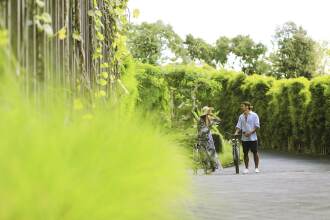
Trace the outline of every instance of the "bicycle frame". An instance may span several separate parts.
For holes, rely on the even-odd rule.
[[[206,148],[201,145],[197,143],[194,147],[193,150],[194,171],[195,174],[197,174],[197,170],[201,167],[204,171],[205,174],[208,174],[209,171],[212,170],[212,162],[209,154]]]
[[[234,138],[231,140],[232,144],[232,149],[233,161],[235,166],[236,174],[240,173],[239,172],[239,167],[240,157],[239,140],[236,138]]]
[[[233,135],[235,134],[226,133],[229,134],[231,136],[230,143],[231,141],[232,148],[232,152],[233,160],[235,168],[236,174],[240,173],[239,172],[240,155],[239,141],[238,136],[239,135]]]

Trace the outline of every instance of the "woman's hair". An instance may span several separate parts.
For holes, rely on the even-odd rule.
[[[209,115],[203,115],[199,117],[207,124],[205,125],[209,125],[210,121],[209,117],[207,116]]]
[[[205,120],[207,116],[208,115],[202,115],[199,117]]]

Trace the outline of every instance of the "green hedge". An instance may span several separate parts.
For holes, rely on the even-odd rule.
[[[274,83],[268,94],[271,98],[267,109],[269,121],[266,124],[265,136],[266,146],[276,149],[291,151],[303,151],[308,141],[308,132],[306,120],[307,114],[307,105],[310,99],[309,85],[309,81],[302,78],[297,79],[283,80],[279,80]]]
[[[310,88],[311,96],[311,101],[308,106],[309,115],[308,120],[310,135],[310,143],[312,152],[321,153],[328,153],[329,155],[330,149],[330,139],[329,141],[330,128],[330,76],[323,77],[319,77],[312,80]]]
[[[184,128],[189,127],[193,122],[192,110],[205,105],[209,105],[213,103],[215,98],[219,96],[221,87],[215,80],[211,79],[212,74],[203,68],[179,66],[168,66],[163,68],[155,67],[150,65],[140,64],[137,69],[138,74],[137,75],[139,95],[138,97],[139,105],[151,111],[157,111],[162,119],[170,126]]]
[[[137,75],[136,75],[138,83],[138,105],[151,112],[155,112],[159,113],[159,117],[161,121],[165,123],[165,125],[170,125],[171,123],[170,100],[170,96],[169,89],[166,83],[163,75],[160,68],[145,64],[137,66]]]
[[[191,112],[194,107],[200,108],[205,105],[214,106],[223,121],[220,130],[224,132],[233,132],[240,112],[240,103],[248,99],[254,106],[253,111],[257,112],[260,118],[261,126],[259,137],[261,147],[286,151],[325,154],[330,154],[330,76],[317,77],[310,81],[304,78],[275,80],[275,78],[258,75],[247,76],[242,73],[230,71],[216,71],[197,67],[185,66],[172,66],[155,68],[151,66],[144,66],[138,77],[140,92],[139,98],[141,104],[151,109],[160,110],[171,122],[173,127],[190,128],[194,125]]]

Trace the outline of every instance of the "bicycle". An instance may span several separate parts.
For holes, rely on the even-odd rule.
[[[192,157],[193,161],[193,170],[195,175],[197,175],[198,169],[201,168],[204,170],[204,174],[208,174],[216,169],[213,163],[207,150],[204,145],[202,145],[197,142],[194,146],[193,149],[193,153]]]
[[[236,174],[239,174],[239,170],[240,156],[239,141],[238,137],[240,136],[238,135],[237,135],[229,133],[225,132],[231,136],[231,137],[230,141],[232,145],[232,152],[233,160],[235,168]]]

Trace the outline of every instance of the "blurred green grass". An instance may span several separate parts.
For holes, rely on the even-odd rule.
[[[188,189],[187,160],[174,139],[146,119],[143,114],[131,110],[126,113],[124,108],[111,105],[104,108],[94,109],[90,114],[80,110],[69,111],[64,104],[68,100],[63,100],[60,95],[48,105],[38,108],[30,104],[26,97],[20,94],[17,79],[11,77],[15,71],[4,39],[0,40],[0,156],[0,220],[7,220],[23,219],[28,220],[66,220],[100,220],[104,219],[129,220],[145,220],[152,219],[165,220],[182,219],[178,211],[173,213],[172,209],[180,199],[186,197]],[[44,93],[45,98],[57,95]]]

